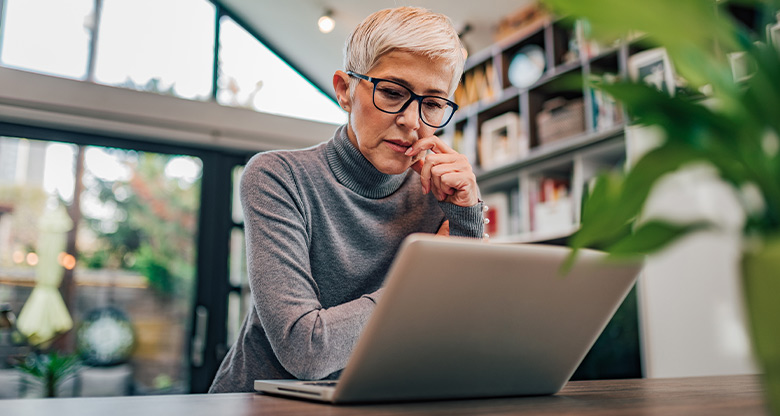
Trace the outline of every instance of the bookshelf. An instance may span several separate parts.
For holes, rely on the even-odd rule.
[[[584,84],[561,86],[577,76],[585,78],[593,74],[611,77],[626,77],[629,54],[641,50],[641,46],[624,42],[609,46],[598,45],[584,38],[582,24],[546,15],[533,21],[513,34],[505,37],[487,49],[469,56],[455,99],[461,105],[452,122],[440,132],[442,138],[471,161],[484,199],[494,212],[494,221],[487,231],[495,242],[535,242],[563,240],[577,228],[583,191],[591,179],[603,169],[622,169],[625,162],[625,116],[618,103]],[[524,61],[537,61],[531,66]]]

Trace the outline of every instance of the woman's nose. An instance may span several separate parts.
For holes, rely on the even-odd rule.
[[[413,100],[399,115],[397,118],[398,123],[414,130],[419,129],[421,121],[420,118],[419,104],[420,106],[419,100]]]

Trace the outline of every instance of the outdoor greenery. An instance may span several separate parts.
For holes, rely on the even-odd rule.
[[[116,154],[132,173],[130,178],[112,180],[100,178],[87,171],[85,175],[85,184],[89,184],[86,192],[103,204],[112,208],[112,214],[108,217],[84,214],[84,220],[97,239],[89,251],[82,249],[81,255],[85,264],[91,268],[111,268],[137,271],[148,279],[149,285],[161,294],[171,295],[180,287],[186,287],[190,285],[177,285],[178,281],[190,281],[194,278],[195,230],[199,200],[199,181],[193,184],[183,183],[177,178],[170,178],[165,175],[165,168],[171,156],[159,154],[130,152],[115,150]]]
[[[34,252],[38,242],[38,223],[46,205],[48,196],[43,189],[15,184],[0,185],[0,205],[8,206],[13,208],[11,219],[10,231],[13,233],[15,246],[6,248],[7,252],[0,252],[0,254],[10,254],[14,248]],[[0,267],[13,264],[11,258],[1,257],[0,262]]]

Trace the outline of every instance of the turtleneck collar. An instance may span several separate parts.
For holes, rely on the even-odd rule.
[[[326,146],[326,153],[329,166],[339,182],[343,185],[362,196],[369,198],[376,199],[387,197],[400,188],[408,173],[393,175],[385,174],[377,170],[350,141],[347,132],[347,125],[342,125],[336,132],[335,136]]]

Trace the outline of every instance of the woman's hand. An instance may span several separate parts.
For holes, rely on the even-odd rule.
[[[431,136],[416,141],[406,152],[406,156],[421,156],[411,167],[420,175],[423,193],[432,192],[439,201],[448,202],[458,206],[469,207],[478,203],[478,189],[475,176],[467,157],[458,153],[436,136]],[[426,155],[427,150],[433,152]]]

